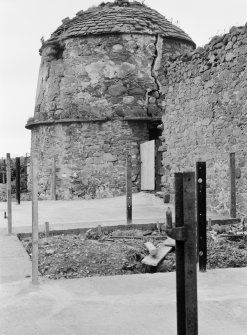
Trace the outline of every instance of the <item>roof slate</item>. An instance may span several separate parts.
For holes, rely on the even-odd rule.
[[[70,20],[66,19],[64,23],[54,31],[50,39],[46,41],[44,46],[50,42],[57,41],[63,39],[67,39],[71,37],[77,37],[91,35],[99,35],[113,32],[116,33],[129,33],[148,34],[155,35],[159,34],[164,37],[171,37],[183,40],[194,45],[194,43],[190,37],[181,29],[174,25],[158,12],[146,6],[141,4],[136,1],[133,2],[117,0],[113,3],[109,2],[105,4],[103,3],[97,7],[84,11],[77,12],[77,16]]]

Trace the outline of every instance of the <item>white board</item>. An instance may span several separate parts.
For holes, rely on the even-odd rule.
[[[145,142],[140,145],[141,163],[141,190],[155,190],[155,140]]]

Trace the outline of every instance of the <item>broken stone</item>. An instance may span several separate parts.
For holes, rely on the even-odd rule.
[[[51,249],[49,249],[45,251],[45,255],[48,256],[53,255],[55,252],[55,250]]]

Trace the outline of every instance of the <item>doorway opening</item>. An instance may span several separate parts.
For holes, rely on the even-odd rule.
[[[162,152],[158,150],[162,143],[159,138],[162,133],[162,128],[157,126],[161,125],[161,120],[149,123],[148,122],[149,140],[145,142],[140,145],[141,161],[141,190],[152,191],[161,191],[161,179],[162,173],[161,175],[162,159]]]
[[[158,126],[162,124],[160,120],[159,121],[153,122],[148,125],[149,133],[149,141],[154,140],[155,142],[155,191],[161,191],[161,179],[162,173],[161,175],[162,159],[162,153],[163,152],[159,151],[159,147],[163,144],[159,138],[162,134],[162,129]]]

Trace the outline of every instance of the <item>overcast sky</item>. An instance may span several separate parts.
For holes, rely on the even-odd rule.
[[[85,10],[90,6],[100,4],[103,0],[0,0],[0,39],[1,43],[0,62],[0,157],[4,157],[8,151],[12,156],[23,155],[30,152],[30,131],[24,127],[28,117],[33,116],[34,104],[40,59],[38,51],[41,45],[40,39],[43,35],[47,40],[51,33],[61,24],[61,20],[68,16],[72,18],[81,9]],[[157,10],[167,18],[177,23],[184,31],[188,33],[198,46],[203,46],[214,36],[227,32],[232,25],[244,25],[247,21],[247,0],[175,0],[145,0],[147,5]]]

